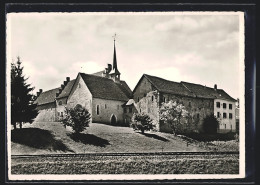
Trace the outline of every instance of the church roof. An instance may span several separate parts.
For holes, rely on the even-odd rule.
[[[132,91],[129,87],[125,81],[121,80],[120,79],[120,84],[118,83],[115,84],[119,86],[119,87],[125,94],[128,98],[132,98]]]
[[[41,105],[50,103],[54,102],[56,97],[56,93],[60,92],[59,91],[59,88],[54,88],[56,89],[52,89],[41,93],[37,99],[36,99],[34,103],[38,103],[36,104]]]
[[[95,98],[107,99],[111,100],[128,101],[129,98],[127,96],[117,83],[116,83],[111,79],[106,78],[88,74],[83,73],[79,73],[90,91],[94,99]]]
[[[224,90],[220,89],[216,89],[197,84],[186,82],[179,82],[181,83],[170,81],[165,79],[150,75],[144,74],[138,83],[134,90],[134,92],[142,78],[146,77],[148,81],[160,92],[185,96],[195,97],[211,99],[222,99],[232,101],[236,101],[236,100],[227,94]]]
[[[76,79],[69,81],[65,87],[57,98],[61,98],[68,97],[74,84]]]

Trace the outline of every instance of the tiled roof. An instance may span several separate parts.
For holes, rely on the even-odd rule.
[[[56,94],[59,90],[59,88],[54,88],[56,89],[52,89],[41,93],[37,99],[36,99],[34,103],[37,103],[39,105],[46,104],[50,103],[55,102]]]
[[[187,82],[183,82],[183,81],[179,83],[171,81],[166,80],[161,78],[145,74],[142,76],[146,77],[159,92],[163,92],[165,93],[181,95],[188,96],[203,98],[214,99],[220,99],[232,101],[236,101],[236,100],[227,94],[224,90],[220,89],[216,89],[197,84]]]
[[[132,91],[129,87],[126,82],[121,80],[119,85],[119,83],[116,83],[125,94],[128,98],[132,98]]]
[[[70,81],[69,81],[65,87],[57,98],[61,98],[68,97],[70,93],[74,83],[75,83],[75,79]]]
[[[93,75],[91,75],[83,73],[78,73],[80,74],[91,93],[94,98],[108,99],[111,100],[128,101],[129,98],[127,96],[115,82],[111,79],[106,78]]]
[[[157,77],[145,74],[143,76],[147,78],[154,86],[158,91],[171,94],[185,95],[188,96],[194,96],[194,94],[192,93],[182,85],[181,84],[176,82],[170,81]]]
[[[93,75],[102,77],[102,75],[104,72],[104,70],[91,74]]]

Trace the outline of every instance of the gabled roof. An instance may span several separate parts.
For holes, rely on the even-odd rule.
[[[79,74],[82,78],[87,86],[91,93],[94,98],[108,99],[111,100],[128,101],[129,98],[127,96],[115,82],[111,79],[106,78],[88,74],[83,73],[79,73]]]
[[[187,82],[179,82],[181,83],[171,81],[161,78],[145,74],[141,78],[133,91],[134,93],[138,85],[143,78],[145,78],[160,92],[185,96],[195,97],[211,99],[222,99],[232,101],[236,101],[236,100],[227,94],[224,90],[211,88],[198,84],[191,83]]]
[[[56,89],[52,89],[41,93],[37,99],[36,99],[34,103],[38,103],[36,104],[41,105],[55,102],[56,94],[57,93],[59,92],[59,88],[54,88]]]
[[[125,81],[121,80],[119,85],[119,83],[117,83],[115,84],[119,86],[119,87],[125,94],[128,98],[132,98],[132,91],[129,87]]]
[[[65,87],[57,98],[57,99],[61,98],[68,97],[70,93],[73,86],[73,84],[74,84],[76,79],[69,81]]]

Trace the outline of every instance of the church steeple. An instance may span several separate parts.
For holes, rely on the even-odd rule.
[[[114,40],[114,49],[113,62],[113,66],[111,72],[109,73],[111,78],[116,82],[119,82],[120,80],[120,74],[121,74],[118,69],[117,64],[116,51],[115,40],[116,34],[113,36]]]

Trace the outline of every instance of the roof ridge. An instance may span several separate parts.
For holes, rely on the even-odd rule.
[[[165,79],[161,77],[153,76],[154,75],[142,74],[145,75],[149,77],[149,76],[152,77],[156,78],[170,82],[176,83],[180,84],[180,82],[178,82],[170,80]]]
[[[86,75],[99,78],[107,80],[109,80],[114,81],[111,79],[100,76],[98,76],[91,74],[81,73],[79,74],[83,75],[81,74]]]
[[[44,91],[40,94],[44,93],[55,90],[59,89],[60,87],[52,89],[45,91]]]

